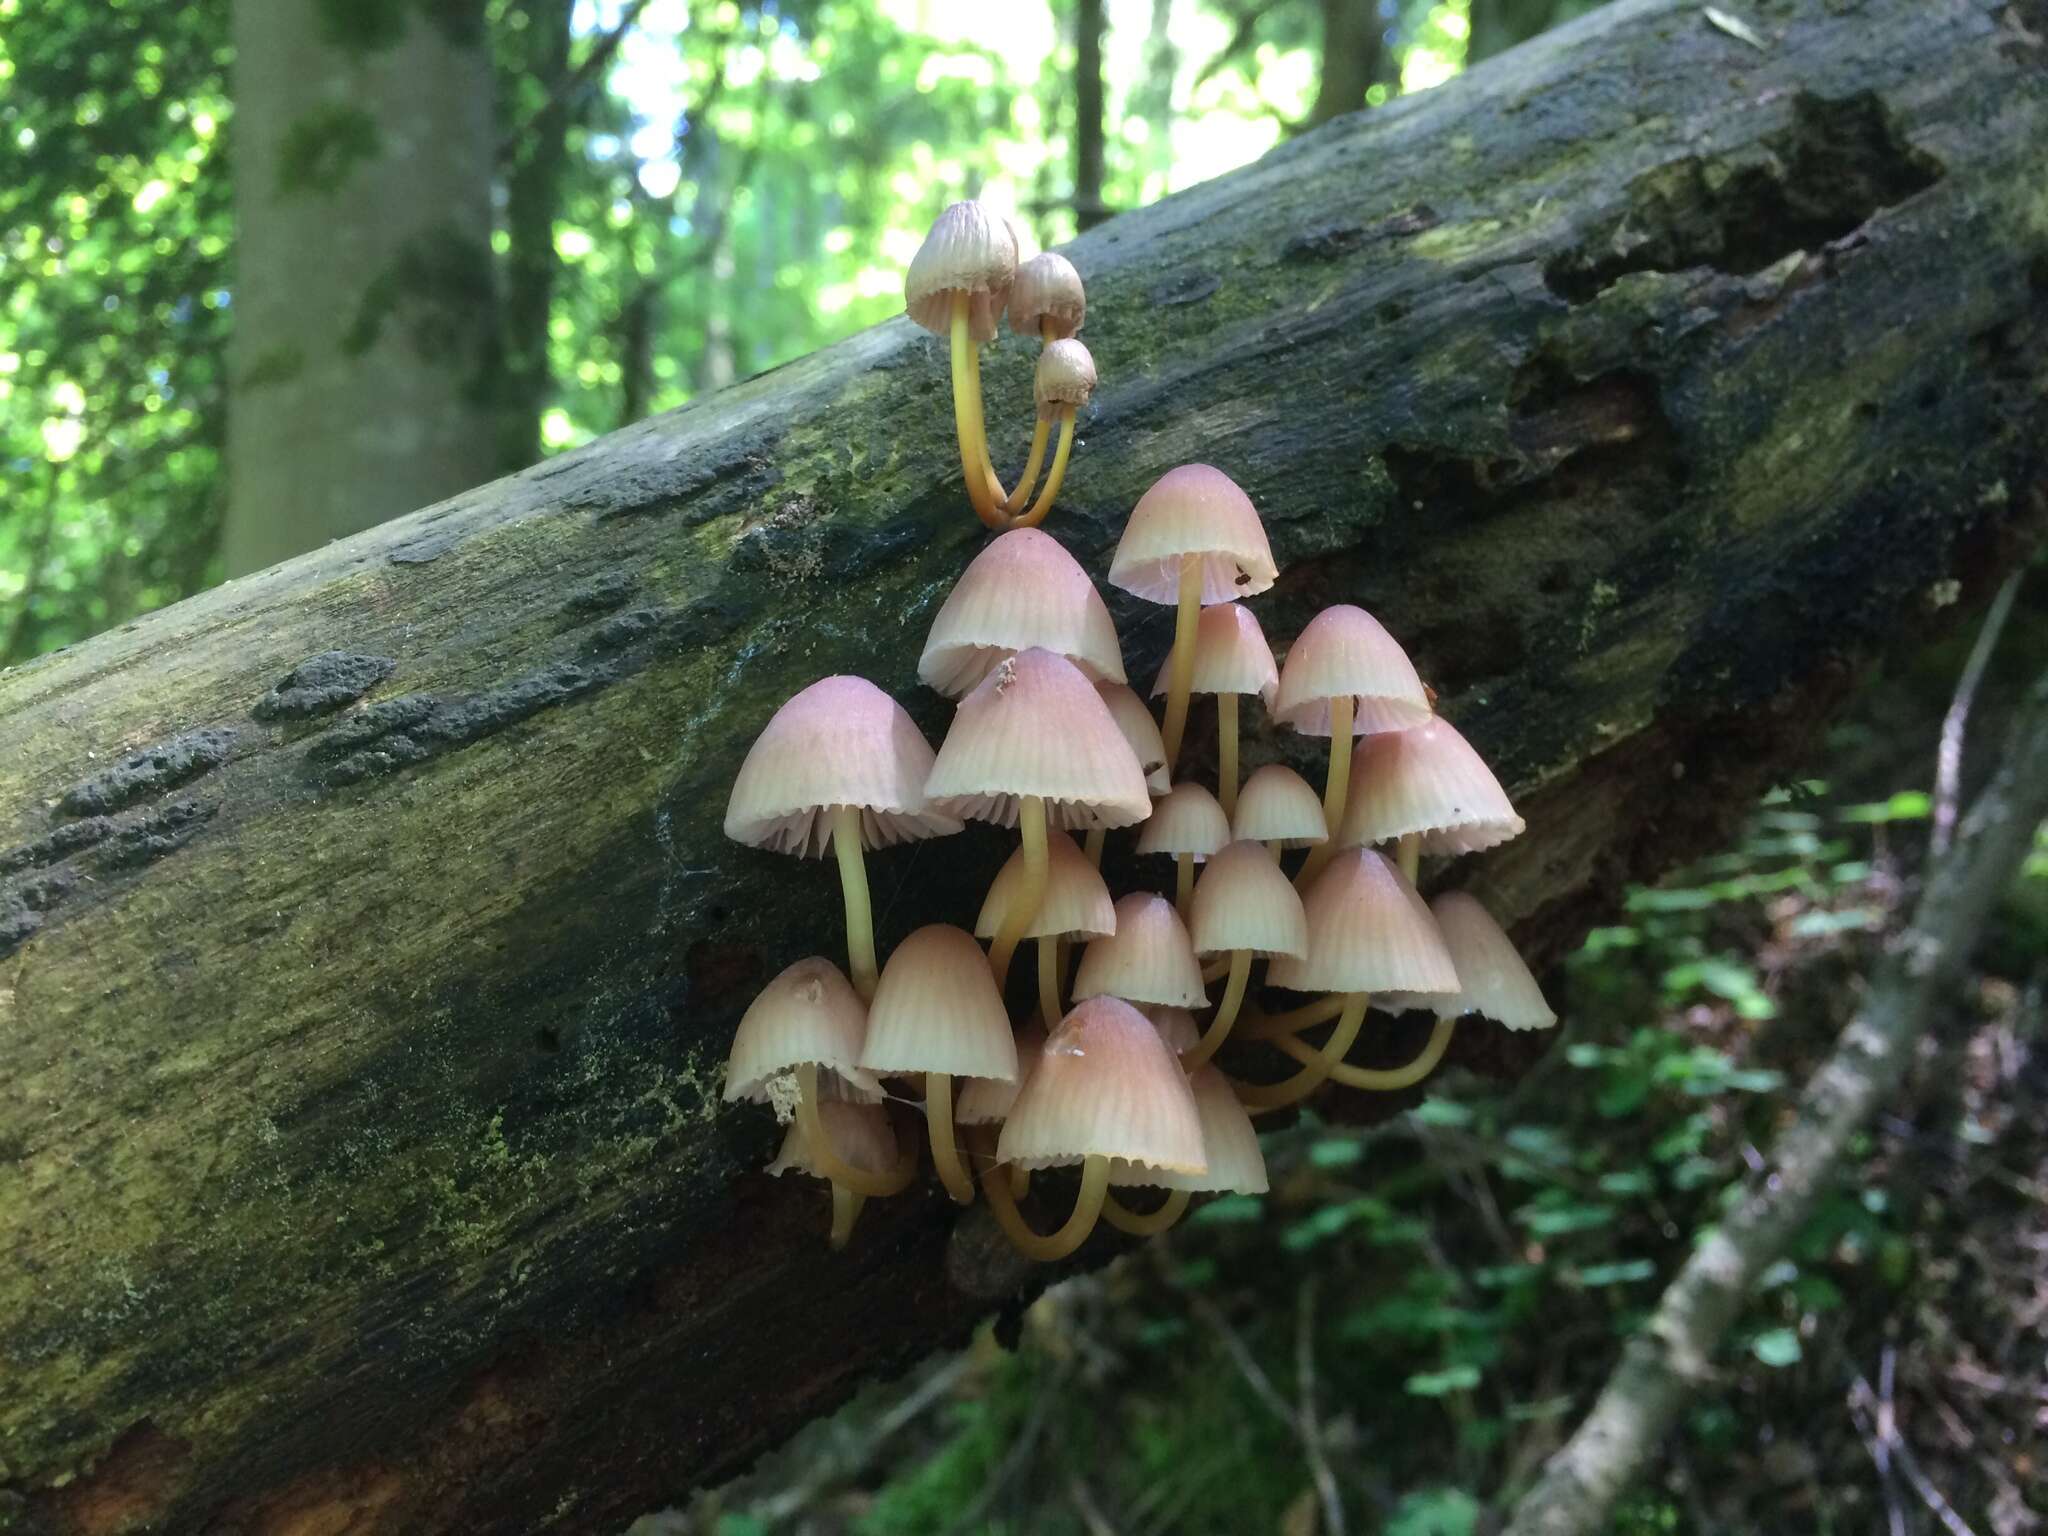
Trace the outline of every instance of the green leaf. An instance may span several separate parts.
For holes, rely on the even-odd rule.
[[[1752,1353],[1762,1364],[1775,1368],[1781,1368],[1798,1362],[1804,1355],[1797,1333],[1788,1327],[1765,1331],[1753,1338],[1750,1347]]]
[[[1425,1100],[1410,1111],[1412,1118],[1419,1123],[1428,1126],[1454,1128],[1469,1125],[1473,1118],[1473,1111],[1465,1105],[1454,1101],[1432,1097]]]
[[[1382,1526],[1383,1536],[1472,1536],[1478,1524],[1482,1508],[1473,1496],[1460,1489],[1436,1488],[1408,1493]]]
[[[1639,1259],[1586,1267],[1578,1271],[1577,1278],[1580,1285],[1589,1289],[1593,1289],[1652,1278],[1655,1273],[1654,1261]]]
[[[1312,1166],[1325,1169],[1355,1165],[1363,1159],[1365,1151],[1363,1141],[1353,1138],[1334,1138],[1316,1142],[1309,1149],[1308,1160]]]
[[[1187,1219],[1191,1225],[1218,1225],[1255,1223],[1263,1220],[1264,1208],[1262,1199],[1257,1196],[1230,1193],[1198,1207]]]
[[[1404,1384],[1405,1390],[1412,1395],[1428,1397],[1440,1397],[1455,1391],[1469,1390],[1478,1384],[1481,1374],[1477,1366],[1461,1363],[1436,1372],[1418,1373],[1409,1377]]]
[[[1927,794],[1917,791],[1895,792],[1887,801],[1847,806],[1840,813],[1841,820],[1852,823],[1876,824],[1927,819],[1931,812],[1931,801]]]

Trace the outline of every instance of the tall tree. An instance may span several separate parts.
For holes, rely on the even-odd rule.
[[[234,302],[226,559],[231,574],[250,571],[486,480],[501,466],[490,393],[500,343],[491,254],[494,143],[490,62],[484,45],[483,0],[352,5],[342,0],[235,0],[233,20],[238,239]]]
[[[1320,0],[1322,27],[1322,58],[1318,92],[1308,120],[1310,125],[1321,124],[1338,115],[1365,107],[1370,87],[1381,80],[1388,58],[1385,42],[1385,25],[1379,13],[1378,0]]]
[[[1074,208],[1078,226],[1084,230],[1108,218],[1109,210],[1104,202],[1105,112],[1102,53],[1106,22],[1103,0],[1079,0],[1076,9],[1075,100],[1075,175]]]
[[[501,469],[518,468],[540,457],[539,425],[551,385],[549,350],[551,309],[559,263],[553,238],[568,150],[567,129],[576,105],[578,78],[570,74],[572,0],[520,0],[522,22],[515,41],[516,77],[539,93],[539,103],[504,141],[507,160],[505,296],[503,310],[503,366],[498,394]]]

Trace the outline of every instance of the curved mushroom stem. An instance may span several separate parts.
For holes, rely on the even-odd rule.
[[[1133,1212],[1112,1193],[1105,1196],[1101,1214],[1102,1219],[1117,1230],[1136,1236],[1152,1236],[1167,1230],[1177,1223],[1189,1205],[1189,1192],[1182,1190],[1170,1191],[1163,1205],[1148,1213]]]
[[[1176,877],[1175,908],[1184,920],[1188,917],[1194,886],[1194,863],[1192,854],[1184,852],[1176,855]]]
[[[818,1110],[817,1065],[806,1062],[797,1068],[798,1092],[796,1114],[817,1171],[837,1185],[864,1196],[885,1197],[901,1193],[915,1177],[917,1158],[914,1146],[901,1146],[897,1168],[886,1174],[871,1174],[847,1162],[836,1148]]]
[[[935,1168],[950,1196],[962,1206],[973,1202],[973,1179],[964,1166],[959,1154],[952,1114],[951,1074],[929,1071],[926,1075],[926,1112]]]
[[[1399,838],[1397,846],[1397,864],[1400,872],[1411,886],[1416,885],[1419,875],[1419,863],[1421,852],[1421,837],[1419,833],[1409,833]]]
[[[861,834],[861,811],[856,807],[843,806],[834,808],[831,839],[839,868],[844,902],[849,966],[853,985],[863,1001],[872,1001],[878,977],[869,889],[865,873]]]
[[[1356,993],[1345,996],[1343,1009],[1336,1027],[1320,1051],[1315,1052],[1312,1062],[1290,1077],[1273,1084],[1254,1085],[1233,1081],[1232,1085],[1247,1111],[1254,1115],[1290,1106],[1305,1098],[1323,1083],[1340,1063],[1360,1031],[1369,1001],[1369,994]]]
[[[1170,676],[1168,697],[1162,729],[1164,752],[1169,775],[1175,767],[1185,728],[1194,668],[1194,651],[1202,587],[1202,568],[1199,556],[1185,554],[1182,558],[1177,602],[1175,639],[1170,658]]]
[[[1247,1018],[1240,1032],[1240,1038],[1250,1040],[1267,1040],[1293,1035],[1304,1029],[1337,1017],[1343,1011],[1344,995],[1335,994],[1294,1009],[1274,1014],[1255,1014]]]
[[[1331,1080],[1347,1086],[1373,1091],[1392,1091],[1412,1086],[1427,1077],[1440,1062],[1451,1040],[1457,1020],[1455,1016],[1439,1017],[1422,1050],[1407,1063],[1395,1068],[1373,1070],[1340,1063],[1330,1071]],[[1273,1041],[1279,1048],[1299,1061],[1308,1062],[1317,1058],[1315,1048],[1294,1036],[1285,1036]]]
[[[1313,846],[1295,880],[1298,889],[1306,889],[1337,850],[1337,839],[1348,797],[1348,785],[1353,747],[1354,700],[1349,694],[1330,700],[1330,752],[1324,799],[1325,818],[1330,835],[1326,841]]]
[[[1042,523],[1061,487],[1073,444],[1075,429],[1076,407],[1064,404],[1060,410],[1060,434],[1052,463],[1047,472],[1044,486],[1038,498],[1029,511],[1011,518],[1006,525],[1011,528],[1034,527]]]
[[[1084,1162],[1081,1184],[1072,1215],[1055,1233],[1042,1236],[1029,1227],[1012,1197],[1007,1173],[994,1170],[983,1176],[983,1185],[992,1213],[1015,1247],[1028,1258],[1044,1262],[1056,1261],[1074,1253],[1091,1233],[1101,1213],[1108,1190],[1109,1160],[1101,1156],[1089,1156]]]
[[[829,1236],[830,1246],[835,1250],[844,1248],[849,1240],[866,1197],[833,1181],[831,1186],[832,1198],[832,1223]]]
[[[1020,1164],[1011,1164],[1008,1170],[1008,1186],[1014,1200],[1021,1200],[1027,1194],[1031,1179],[1031,1171]]]
[[[1009,966],[1017,946],[1042,905],[1048,877],[1047,831],[1043,800],[1035,795],[1020,796],[1019,827],[1024,863],[1023,879],[990,946],[989,961],[999,990],[1006,984]],[[1048,1020],[1047,1028],[1058,1020]]]
[[[1218,799],[1226,818],[1234,818],[1238,788],[1238,695],[1234,693],[1220,693],[1216,695],[1218,715]]]
[[[1202,980],[1206,984],[1222,978],[1228,974],[1231,965],[1230,952],[1225,952],[1203,965],[1201,972]]]
[[[1098,826],[1088,830],[1084,843],[1084,852],[1092,865],[1099,870],[1106,841],[1106,827]]]
[[[1052,421],[1050,416],[1040,414],[1036,420],[1026,464],[1015,487],[1004,500],[1003,507],[1011,513],[1020,512],[1029,503],[1030,493],[1037,480],[1051,432]]]
[[[968,497],[979,519],[990,528],[1003,528],[1008,521],[999,503],[1003,500],[998,484],[991,495],[991,482],[994,478],[987,456],[980,389],[978,351],[972,335],[969,298],[964,291],[954,292],[951,310],[950,351],[956,432]]]
[[[1200,1040],[1180,1057],[1184,1070],[1191,1073],[1208,1062],[1228,1037],[1240,1011],[1247,985],[1252,957],[1252,951],[1241,949],[1230,952],[1228,978],[1225,992],[1215,1014]]]
[[[1048,1029],[1063,1017],[1060,998],[1059,940],[1051,936],[1041,936],[1036,940],[1037,958],[1037,979],[1041,1019],[1048,1021]]]

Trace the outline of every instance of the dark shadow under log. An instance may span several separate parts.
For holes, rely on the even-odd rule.
[[[859,669],[902,696],[935,738],[944,712],[913,680],[923,629],[981,537],[958,482],[943,351],[899,321],[575,453],[0,676],[0,1531],[601,1532],[745,1461],[867,1379],[955,1339],[1030,1282],[985,1223],[934,1196],[872,1206],[850,1251],[826,1253],[822,1195],[759,1175],[776,1137],[765,1113],[719,1108],[718,1071],[739,1009],[782,964],[837,942],[832,872],[726,844],[718,816],[739,755],[779,700],[824,672]],[[1765,50],[1709,26],[1691,0],[1623,0],[1435,92],[1330,124],[1236,174],[1105,225],[1075,244],[1103,386],[1050,528],[1099,572],[1135,496],[1176,461],[1213,459],[1253,493],[1286,575],[1258,612],[1277,638],[1338,597],[1379,612],[1523,801],[1531,833],[1467,870],[1540,959],[1559,955],[1636,879],[1710,843],[1797,755],[1865,661],[1952,621],[2042,528],[2048,380],[2048,23],[2035,0],[1772,0],[1751,7]],[[950,846],[881,853],[871,865],[884,944],[925,920],[969,916],[1004,844],[975,830]],[[1005,341],[987,367],[995,441],[1022,441],[1032,349]],[[1136,678],[1148,682],[1171,629],[1164,610],[1118,609]],[[1512,1071],[1482,1031],[1460,1031],[1461,1061]],[[1253,731],[1247,759],[1305,746]]]

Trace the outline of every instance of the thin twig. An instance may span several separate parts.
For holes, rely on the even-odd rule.
[[[537,125],[552,114],[572,107],[594,78],[607,67],[626,37],[649,6],[652,0],[631,0],[617,25],[598,36],[577,66],[557,81],[540,108],[499,142],[497,156],[500,162],[510,161]]]
[[[1888,1402],[1882,1400],[1866,1378],[1858,1373],[1851,1388],[1851,1403],[1860,1423],[1870,1425],[1864,1436],[1882,1471],[1894,1465],[1950,1536],[1975,1536],[1975,1532],[1927,1478],[1910,1446],[1898,1431]],[[1902,1529],[1902,1522],[1895,1522],[1895,1529]]]
[[[1966,725],[1974,698],[2017,595],[2023,572],[2016,569],[1998,589],[1966,662],[1941,728],[1937,757],[1936,790],[1930,852],[1937,858],[1945,854],[1950,846],[1959,809],[1960,783]]]
[[[1312,1274],[1303,1280],[1298,1293],[1296,1316],[1296,1364],[1299,1405],[1297,1421],[1324,1516],[1324,1527],[1329,1536],[1344,1536],[1346,1528],[1341,1494],[1325,1451],[1317,1404],[1315,1364],[1316,1329],[1315,1324],[1316,1281]]]
[[[1282,1396],[1244,1341],[1212,1301],[1200,1295],[1189,1296],[1190,1307],[1215,1334],[1260,1401],[1293,1433],[1300,1442],[1330,1531],[1340,1536],[1344,1529],[1342,1508],[1334,1473],[1323,1450],[1319,1430]],[[1298,1363],[1302,1335],[1297,1333]],[[1312,1392],[1313,1374],[1306,1379]],[[1313,1315],[1309,1312],[1309,1325],[1312,1331]]]
[[[955,1536],[980,1526],[1006,1486],[1020,1471],[1035,1450],[1044,1429],[1051,1406],[1065,1380],[1063,1371],[1051,1381],[1043,1384],[1034,1396],[1032,1406],[1003,1459],[991,1473],[979,1495],[944,1531],[943,1536]]]

